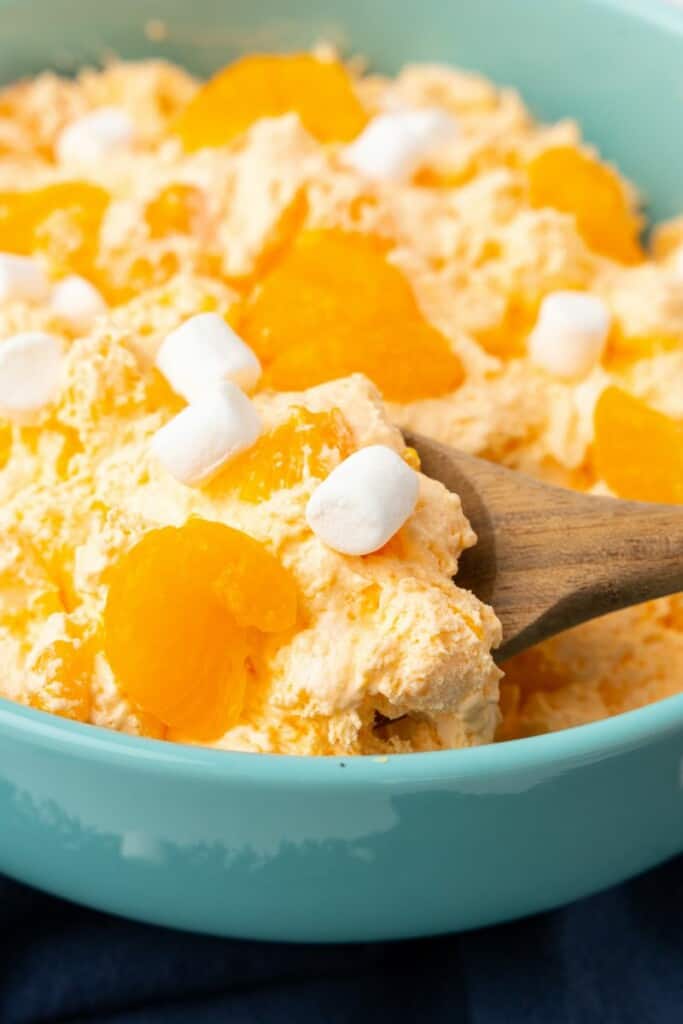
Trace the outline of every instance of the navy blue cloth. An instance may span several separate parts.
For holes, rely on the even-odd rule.
[[[97,1022],[111,1024],[379,1024],[589,1024],[683,1024],[683,857],[623,886],[558,911],[511,924],[455,936],[416,941],[345,946],[295,946],[214,939],[132,923],[82,909],[0,878],[0,1023],[9,1024]]]

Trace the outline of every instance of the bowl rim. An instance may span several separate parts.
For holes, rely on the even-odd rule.
[[[81,757],[133,770],[195,775],[238,783],[253,782],[275,787],[306,786],[416,785],[543,770],[558,772],[564,768],[609,758],[683,733],[683,692],[602,720],[546,734],[473,747],[421,753],[376,755],[294,755],[233,751],[189,745],[131,735],[95,725],[79,723],[19,704],[0,695],[0,737],[40,747],[58,756]],[[683,8],[668,0],[588,0],[589,4],[625,16],[636,17],[657,28],[683,37]],[[11,9],[20,0],[0,0],[0,9]]]
[[[182,775],[194,775],[236,783],[252,782],[270,787],[349,785],[419,785],[536,772],[551,774],[609,758],[679,735],[683,742],[683,693],[602,720],[536,736],[485,744],[480,746],[419,753],[347,755],[297,755],[237,751],[197,746],[127,734],[97,725],[79,723],[0,697],[0,737],[44,749],[57,756],[80,757],[122,768]]]
[[[594,6],[611,9],[618,14],[634,15],[644,20],[669,31],[673,29],[683,32],[683,9],[680,5],[680,0],[627,0],[586,0]]]

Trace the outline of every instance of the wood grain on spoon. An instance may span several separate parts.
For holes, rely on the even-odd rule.
[[[456,584],[473,591],[480,599],[492,605],[503,626],[503,641],[495,656],[498,662],[570,627],[624,607],[683,590],[683,507],[635,502],[585,495],[539,482],[527,476],[461,452],[407,431],[405,440],[419,451],[423,472],[460,495],[464,510],[479,538],[475,547],[462,554]]]

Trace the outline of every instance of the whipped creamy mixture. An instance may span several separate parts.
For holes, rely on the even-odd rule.
[[[353,73],[324,51],[300,58],[248,58],[204,87],[179,68],[152,61],[85,71],[73,82],[48,73],[0,92],[0,694],[34,707],[128,732],[236,749],[311,754],[431,750],[540,733],[595,720],[671,695],[683,689],[683,603],[679,595],[610,616],[561,635],[497,668],[491,655],[501,637],[494,611],[451,582],[461,552],[476,541],[456,497],[423,475],[396,427],[404,426],[566,487],[645,500],[683,501],[683,218],[658,228],[649,253],[640,249],[638,194],[582,141],[576,124],[537,125],[516,93],[452,68],[408,65],[395,80]],[[168,710],[162,657],[158,695],[133,685],[130,650],[121,655],[106,608],[117,573],[146,536],[196,520],[224,524],[254,539],[287,570],[296,594],[296,624],[281,632],[245,632],[245,692],[211,728],[192,728]],[[216,370],[216,354],[165,359],[159,349],[179,326],[198,345],[194,317],[209,313],[235,329],[230,367]],[[217,400],[210,373],[230,380],[217,420],[205,410]],[[373,446],[385,452],[363,475],[353,455]],[[151,641],[133,629],[128,641],[145,652]],[[187,605],[187,635],[195,637],[194,608]],[[143,625],[147,609],[141,597],[133,612]]]

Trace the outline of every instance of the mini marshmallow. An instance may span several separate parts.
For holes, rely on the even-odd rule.
[[[558,291],[547,296],[542,302],[537,322],[529,338],[529,356],[534,363],[553,375],[567,379],[574,379],[586,376],[598,363],[604,350],[611,323],[610,311],[602,299],[590,294],[574,291]]]
[[[80,333],[87,333],[92,326],[96,318],[107,310],[107,304],[98,290],[86,279],[77,275],[71,275],[58,282],[54,287],[51,298],[51,307],[54,314],[62,320],[74,331]]]
[[[442,108],[427,108],[383,113],[373,118],[359,136],[341,152],[344,163],[373,179],[399,181],[408,180],[434,146],[453,141],[458,135],[458,125],[456,119]]]
[[[417,473],[394,451],[386,446],[374,445],[359,450],[343,461],[312,494],[306,509],[306,519],[311,529],[324,544],[341,553],[351,555],[365,555],[376,551],[389,541],[413,512],[418,497],[419,481]]]
[[[47,276],[41,265],[30,257],[21,256],[5,253],[0,253],[0,302],[21,301],[39,303],[48,300],[50,288]]]
[[[5,415],[20,422],[30,417],[52,401],[59,387],[62,368],[62,345],[60,339],[52,335],[39,332],[25,332],[17,335],[0,344],[0,408]]]
[[[261,366],[254,352],[238,336],[219,314],[205,313],[192,317],[166,337],[157,354],[156,365],[168,381],[173,390],[190,402],[197,400],[206,389],[224,380],[230,380],[244,390],[253,390],[261,374]]]
[[[151,451],[168,472],[183,484],[195,486],[205,481],[221,468],[228,460],[253,444],[262,433],[262,421],[252,402],[232,382],[224,381],[203,393],[200,401],[189,405],[157,432],[151,442]]]
[[[116,107],[108,106],[96,109],[69,124],[62,132],[56,143],[56,155],[60,162],[72,164],[94,163],[104,159],[116,152],[130,147],[134,138],[134,123],[126,110]]]

